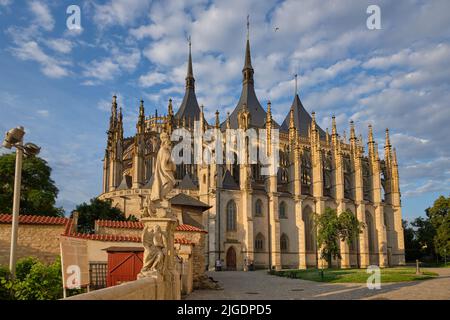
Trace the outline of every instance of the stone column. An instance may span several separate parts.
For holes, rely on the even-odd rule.
[[[177,223],[176,218],[170,214],[168,217],[147,217],[140,219],[144,226],[144,231],[147,226],[149,230],[154,230],[155,226],[159,226],[162,232],[166,238],[167,244],[165,256],[165,266],[163,274],[155,272],[152,274],[145,274],[140,277],[152,277],[156,279],[157,283],[157,299],[172,300],[177,300],[181,299],[181,291],[180,276],[175,267],[175,257],[176,255],[174,245],[174,234]],[[158,208],[157,210],[164,209],[162,208]]]
[[[275,267],[275,270],[281,270],[281,259],[280,236],[280,225],[278,208],[279,204],[278,203],[277,180],[277,176],[269,176],[268,181],[269,186],[268,190],[269,212],[270,234],[271,252],[271,259],[272,267]]]
[[[363,180],[361,158],[358,156],[354,156],[353,159],[355,174],[354,172],[355,189],[354,187],[355,201],[357,220],[365,224],[365,202],[363,199]],[[359,238],[359,254],[360,268],[366,268],[369,264],[368,235],[367,228],[364,228],[362,233],[360,233]]]

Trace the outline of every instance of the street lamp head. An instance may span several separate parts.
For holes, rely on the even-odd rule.
[[[11,149],[12,147],[12,146],[9,142],[8,143],[5,139],[2,144],[2,146],[8,149]]]
[[[11,129],[7,132],[6,133],[5,138],[3,144],[3,146],[10,149],[13,146],[21,142],[25,133],[23,127],[18,127]]]
[[[30,156],[34,156],[38,155],[40,151],[40,147],[33,143],[26,143],[24,146],[24,151],[26,155]]]

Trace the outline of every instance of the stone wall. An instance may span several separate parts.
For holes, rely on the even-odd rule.
[[[98,226],[95,233],[98,234],[116,235],[129,236],[134,236],[141,237],[142,233],[142,229],[121,228]]]
[[[156,279],[152,278],[144,278],[136,281],[124,283],[119,285],[85,293],[66,298],[66,300],[164,300],[164,294],[158,294],[158,287]]]
[[[194,288],[195,287],[195,283],[200,277],[204,275],[206,269],[205,260],[205,233],[196,232],[192,232],[176,231],[175,234],[175,238],[184,238],[193,243],[194,243],[193,251],[192,255],[193,273]]]
[[[50,263],[54,262],[55,258],[59,256],[60,252],[59,237],[64,231],[65,225],[50,225],[28,224],[19,224],[18,235],[17,258],[19,259],[25,257],[33,256],[38,258],[42,261]],[[8,265],[9,263],[11,236],[11,224],[8,224],[0,224],[0,265]]]

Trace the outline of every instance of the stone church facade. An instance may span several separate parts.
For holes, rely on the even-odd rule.
[[[251,63],[250,41],[247,37],[241,96],[233,112],[220,124],[218,110],[214,123],[210,124],[204,119],[203,106],[199,107],[195,92],[195,83],[190,45],[184,98],[175,114],[170,99],[166,114],[146,116],[142,99],[140,103],[135,136],[124,138],[121,107],[118,111],[117,99],[113,96],[106,149],[103,164],[103,191],[99,199],[109,199],[128,216],[133,215],[139,218],[144,199],[150,192],[160,134],[163,130],[169,132],[181,127],[194,131],[194,121],[200,121],[200,130],[215,129],[225,135],[227,129],[243,129],[254,128],[267,129],[267,140],[269,145],[271,129],[279,129],[279,168],[276,174],[265,176],[260,174],[261,164],[177,164],[176,176],[177,184],[172,196],[182,193],[194,202],[199,203],[210,209],[203,211],[187,203],[182,212],[183,219],[199,221],[206,232],[206,265],[212,270],[217,259],[223,260],[223,266],[230,270],[242,270],[250,261],[258,268],[303,268],[326,265],[319,257],[313,225],[313,215],[322,213],[328,207],[336,210],[338,214],[349,209],[366,227],[352,245],[341,242],[341,259],[332,263],[342,268],[363,267],[374,264],[384,267],[404,264],[404,246],[398,168],[396,152],[391,145],[387,128],[384,149],[384,159],[381,159],[370,126],[367,142],[367,148],[363,147],[363,138],[355,133],[354,123],[350,121],[350,138],[340,136],[333,115],[330,133],[321,129],[316,122],[314,112],[310,115],[303,106],[298,94],[294,98],[289,112],[280,126],[272,117],[270,101],[264,110],[254,91],[254,70]]]

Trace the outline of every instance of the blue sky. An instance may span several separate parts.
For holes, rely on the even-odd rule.
[[[146,113],[166,113],[168,99],[172,98],[177,109],[182,98],[187,59],[187,36],[191,34],[197,97],[204,106],[209,121],[218,108],[222,117],[235,106],[239,97],[246,31],[246,15],[250,15],[250,36],[257,94],[263,107],[271,99],[273,116],[280,124],[288,111],[294,92],[293,74],[298,73],[300,96],[308,112],[314,111],[322,128],[331,127],[331,116],[336,114],[338,129],[342,135],[348,128],[350,119],[354,120],[358,132],[367,142],[367,125],[371,123],[382,154],[385,127],[390,127],[392,144],[397,148],[405,219],[420,216],[439,194],[450,195],[450,149],[449,145],[450,95],[450,3],[445,0],[362,1],[358,0],[258,1],[229,0],[225,1],[157,1],[135,0],[81,1],[32,1],[0,0],[0,133],[20,124],[27,128],[26,141],[32,141],[42,146],[42,155],[53,168],[52,176],[60,190],[58,202],[69,212],[78,204],[101,193],[102,158],[105,146],[111,96],[116,93],[124,112],[125,136],[134,135],[139,101],[145,99]],[[72,3],[81,7],[81,32],[68,30],[66,26],[66,9]],[[375,3],[381,7],[381,30],[367,30],[367,6]]]

